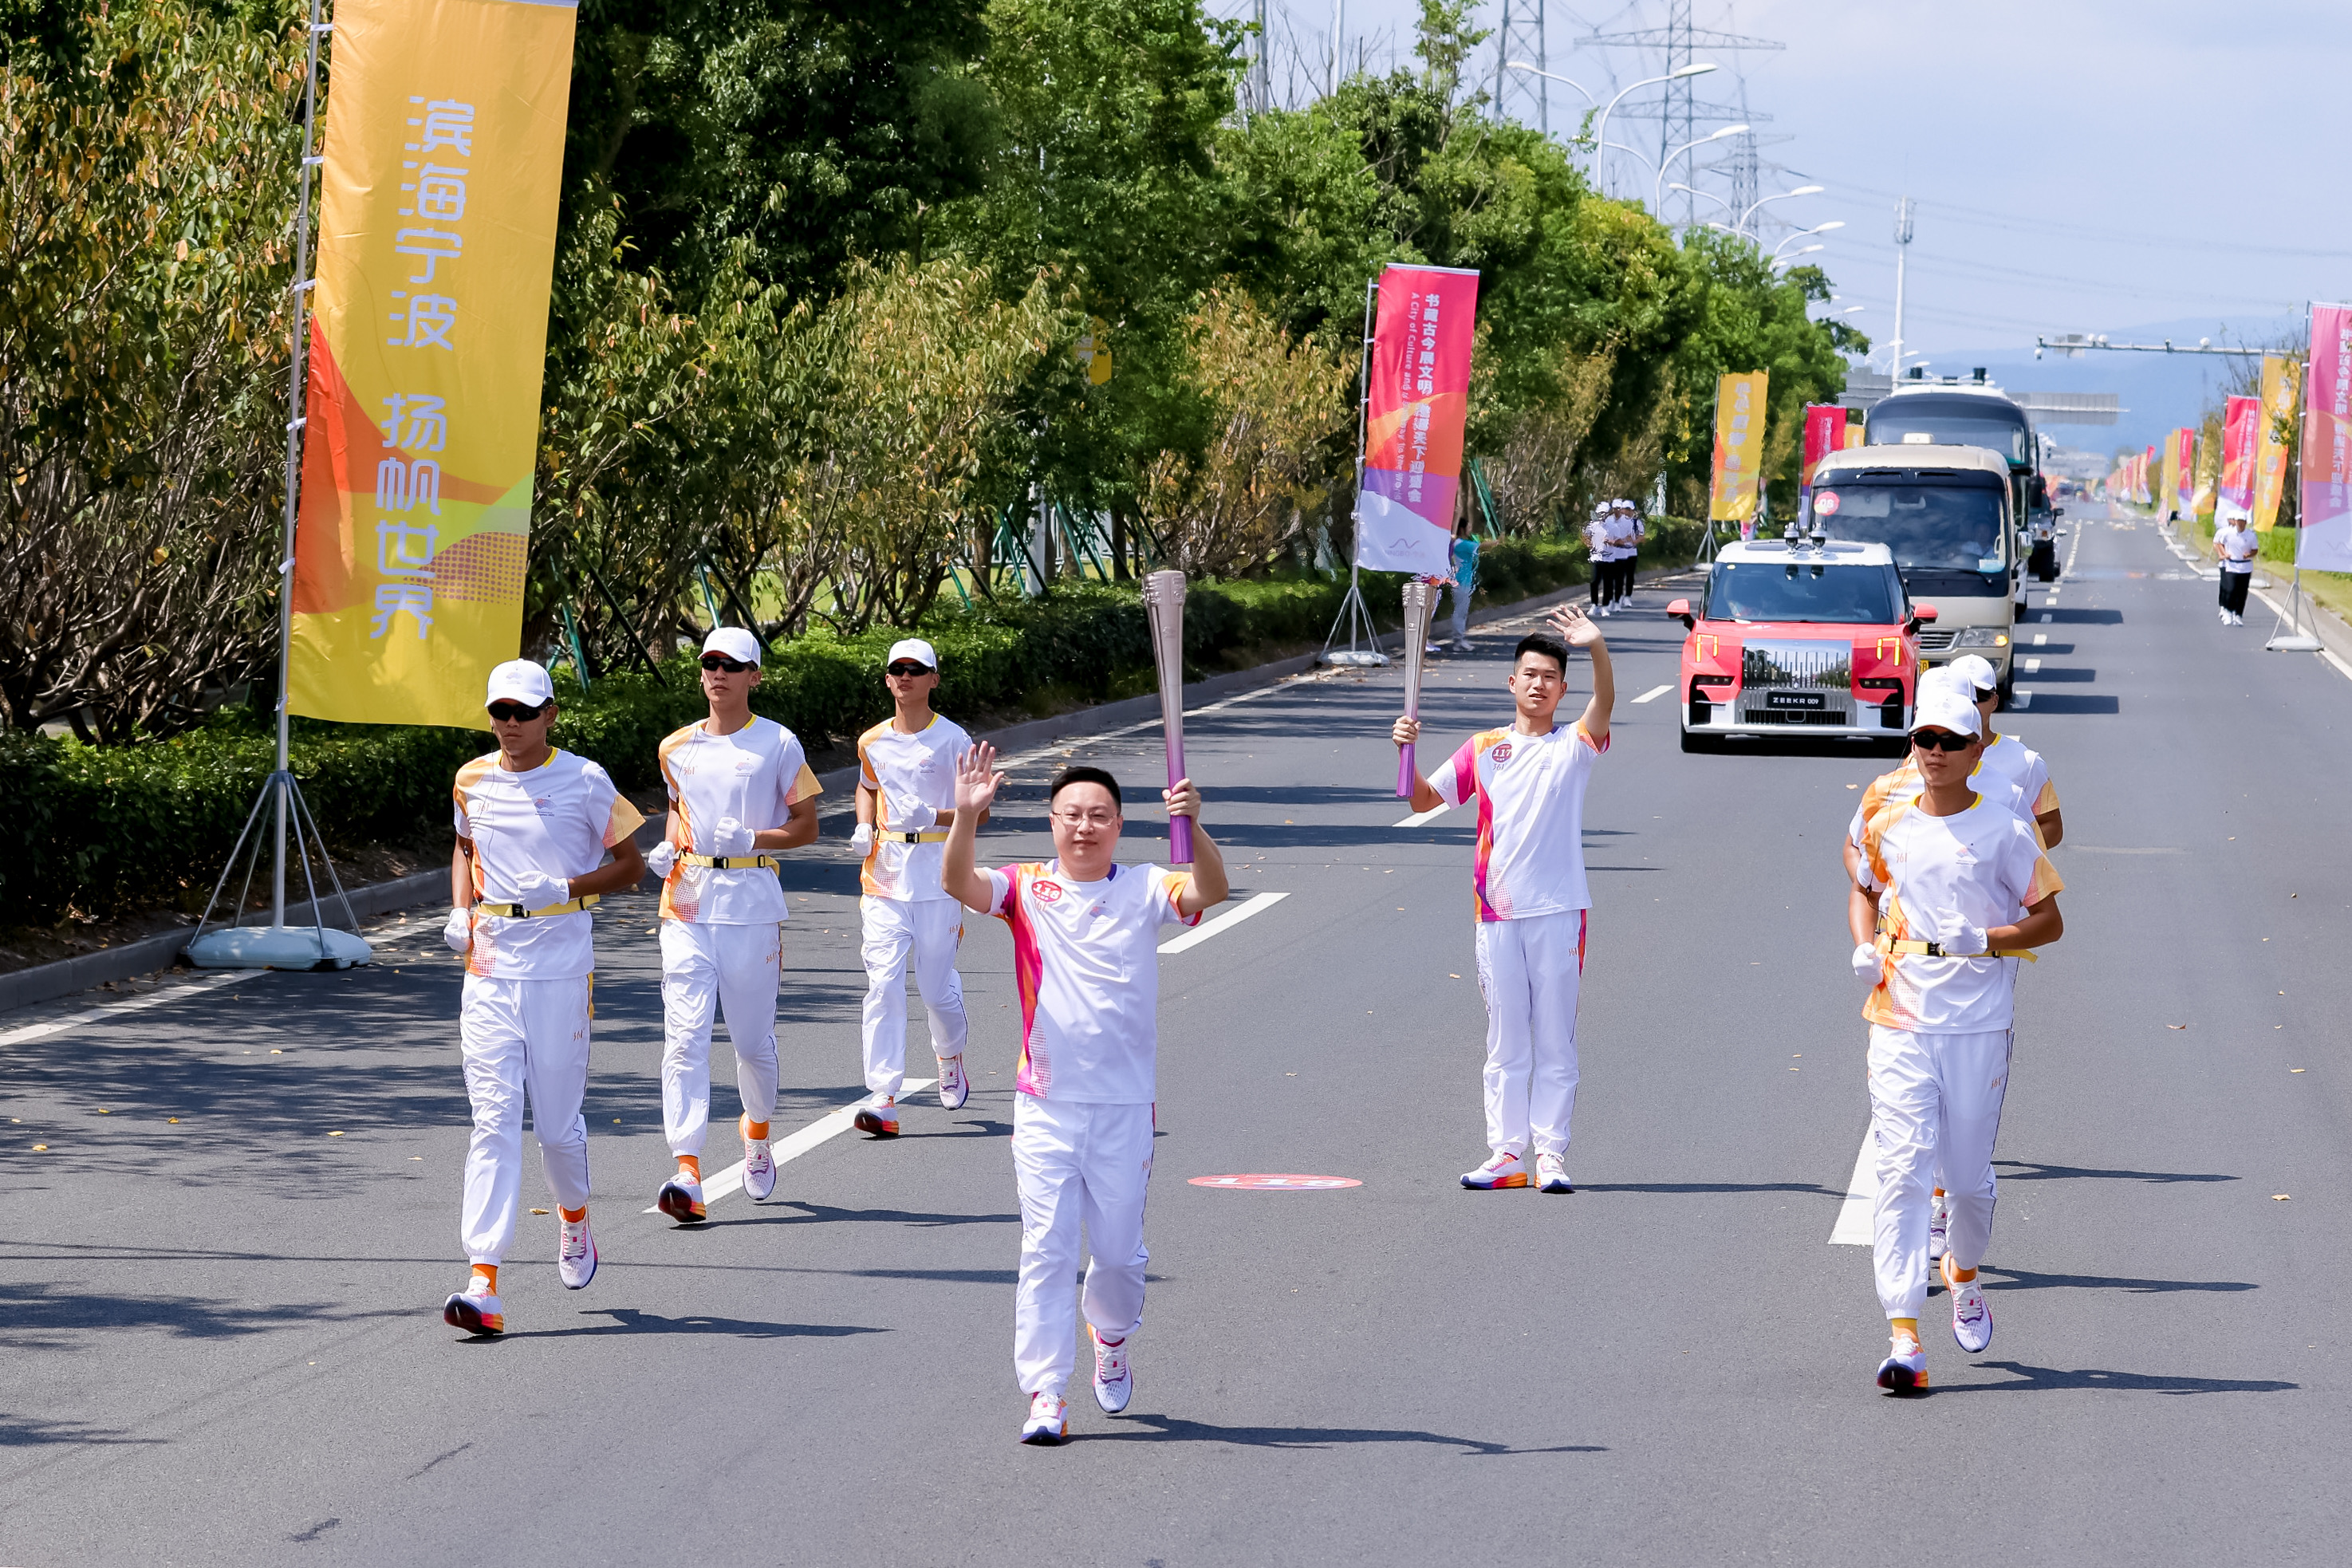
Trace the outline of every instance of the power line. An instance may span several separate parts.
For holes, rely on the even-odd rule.
[[[2054,235],[2164,250],[2191,249],[2239,255],[2262,255],[2295,258],[2339,260],[2352,258],[2352,247],[2316,248],[2251,245],[2232,240],[2208,240],[2173,236],[2158,238],[2120,230],[2000,212],[1935,200],[1921,200],[1918,205],[1938,216],[1947,216],[1964,225],[2047,236]],[[1899,195],[1843,181],[1836,189],[1894,200]]]

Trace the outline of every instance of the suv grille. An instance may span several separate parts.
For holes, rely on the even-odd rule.
[[[1750,709],[1743,711],[1742,721],[1751,724],[1813,726],[1850,726],[1853,721],[1849,713],[1842,710],[1785,710]]]
[[[1917,635],[1918,647],[1922,652],[1938,652],[1948,650],[1955,645],[1958,633],[1957,628],[1948,629],[1921,629]]]

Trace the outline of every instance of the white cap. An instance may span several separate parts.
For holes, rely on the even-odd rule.
[[[1934,727],[1973,737],[1980,733],[1978,710],[1958,681],[1934,679],[1942,671],[1937,671],[1920,679],[1911,728],[1913,731]]]
[[[529,706],[542,706],[553,699],[551,681],[547,670],[538,663],[525,659],[514,659],[497,665],[488,679],[485,706],[503,700],[508,700]]]
[[[708,635],[702,647],[703,654],[717,653],[737,661],[758,667],[763,662],[759,640],[748,629],[731,626],[718,626]]]
[[[1973,689],[1979,700],[1998,689],[1998,677],[1993,666],[1983,657],[1969,654],[1953,660],[1945,668]]]
[[[903,659],[920,663],[928,669],[935,671],[939,668],[939,659],[931,644],[923,638],[906,638],[893,643],[885,660],[886,668]]]

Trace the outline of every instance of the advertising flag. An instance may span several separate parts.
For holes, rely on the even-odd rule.
[[[2289,443],[2302,381],[2300,362],[2283,356],[2266,356],[2263,363],[2257,453],[2253,481],[2252,517],[2255,530],[2266,532],[2275,525],[2284,489]]]
[[[2301,511],[2297,562],[2302,567],[2352,573],[2352,305],[2314,303],[2301,456]]]
[[[1767,371],[1723,375],[1719,378],[1712,469],[1710,520],[1741,522],[1743,534],[1750,532],[1757,517],[1766,411]]]
[[[2180,430],[2175,429],[2166,433],[2162,441],[2160,464],[2157,470],[2155,505],[2160,518],[2176,510],[2179,479],[2179,466]]]
[[[1845,434],[1848,422],[1848,410],[1838,405],[1807,405],[1804,411],[1804,430],[1801,489],[1811,490],[1815,468],[1824,456],[1846,448]]]
[[[2260,398],[2250,396],[2230,396],[2225,405],[2221,464],[2216,510],[2217,520],[2242,521],[2252,515],[2255,456],[2262,405]]]
[[[1389,265],[1380,279],[1370,371],[1364,463],[1356,511],[1357,561],[1361,567],[1436,577],[1449,574],[1452,531],[1460,479],[1478,276],[1476,269]]]
[[[2156,471],[2157,447],[2149,446],[2142,454],[2137,479],[2136,498],[2142,505],[2152,505],[2154,500],[2153,484],[2158,476]]]
[[[332,89],[325,127],[316,304],[310,349],[289,679],[292,712],[349,721],[488,727],[481,695],[489,668],[518,652],[575,11],[558,0],[339,0],[332,39]]]
[[[2172,433],[2176,448],[2169,472],[2172,482],[2169,487],[2170,503],[2180,516],[2194,516],[2194,489],[2195,430],[2181,426]]]

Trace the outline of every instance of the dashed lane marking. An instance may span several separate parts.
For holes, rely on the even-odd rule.
[[[1657,686],[1632,700],[1636,704],[1644,704],[1670,692],[1674,689],[1672,682]]]
[[[1852,1245],[1868,1247],[1873,1245],[1873,1215],[1878,1186],[1874,1160],[1874,1141],[1870,1131],[1865,1131],[1844,1199],[1828,1242],[1832,1245]]]
[[[1157,951],[1162,955],[1180,953],[1198,945],[1222,931],[1249,919],[1288,896],[1286,892],[1261,892],[1201,926],[1161,944]]]
[[[26,1043],[65,1032],[110,1016],[156,1007],[240,980],[254,978],[256,971],[234,971],[201,976],[168,985],[153,993],[80,1011],[42,1023],[26,1026],[0,1034],[0,1047]]]
[[[1434,819],[1452,808],[1442,804],[1426,811],[1412,814],[1392,825],[1392,828],[1407,828],[1420,826]]]
[[[771,1144],[772,1160],[779,1167],[803,1155],[851,1127],[856,1110],[878,1102],[879,1095],[870,1095],[845,1106],[837,1108],[809,1126]],[[741,1161],[707,1178],[702,1184],[706,1207],[741,1191],[744,1167]],[[936,1079],[908,1079],[901,1089],[902,1097],[935,1085]],[[641,1213],[659,1214],[659,1207],[648,1207]]]

